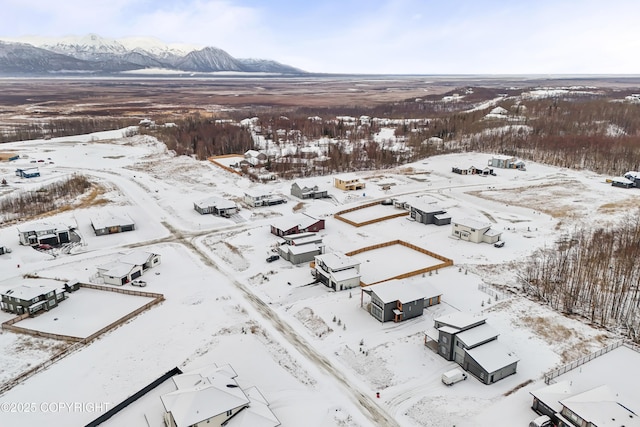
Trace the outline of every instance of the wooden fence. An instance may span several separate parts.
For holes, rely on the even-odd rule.
[[[369,220],[359,223],[352,221],[342,216],[344,214],[358,210],[364,209],[370,207],[381,204],[381,201],[375,201],[377,202],[372,202],[352,208],[340,211],[334,214],[334,218],[356,227],[360,227],[379,222],[395,218],[409,215],[409,212],[406,211]]]
[[[10,380],[0,386],[0,395],[1,395],[18,384],[40,371],[45,369],[55,362],[78,350],[107,332],[117,327],[157,304],[161,303],[165,299],[163,294],[98,285],[80,283],[80,287],[124,294],[153,298],[153,300],[120,318],[87,337],[82,338],[65,335],[49,333],[15,326],[14,324],[30,316],[27,313],[13,318],[2,323],[2,329],[33,336],[49,338],[73,343],[72,345],[57,353],[45,361],[33,367]]]
[[[396,279],[403,279],[436,270],[453,265],[453,260],[407,242],[400,240],[394,240],[392,241],[386,242],[362,248],[346,253],[345,255],[350,256],[385,247],[396,245],[401,245],[439,260],[443,262],[438,264],[405,273],[371,283],[365,283],[361,281],[361,286],[365,287],[368,286],[386,281]]]
[[[216,166],[222,168],[222,169],[235,174],[242,176],[241,172],[236,170],[216,161],[216,159],[220,158],[239,157],[243,157],[244,159],[244,156],[240,154],[230,154],[226,155],[222,155],[209,157],[208,160],[209,161]]]

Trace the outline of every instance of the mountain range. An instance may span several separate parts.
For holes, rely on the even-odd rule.
[[[16,39],[0,39],[0,75],[28,75],[75,74],[104,75],[143,72],[147,74],[184,73],[190,74],[219,72],[301,74],[306,72],[294,67],[266,59],[251,59],[235,58],[223,50],[215,47],[199,47],[182,44],[166,44],[152,38],[135,38],[111,39],[94,34],[79,37],[50,38],[34,37],[27,37]]]

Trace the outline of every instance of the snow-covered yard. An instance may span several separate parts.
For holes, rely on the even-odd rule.
[[[322,184],[334,199],[303,201],[302,211],[327,222],[322,232],[326,252],[345,252],[391,240],[404,240],[454,260],[454,266],[406,279],[409,283],[426,281],[442,291],[442,303],[425,309],[423,315],[400,323],[380,323],[366,311],[369,298],[356,289],[336,293],[313,281],[308,264],[293,265],[282,259],[268,264],[265,259],[280,240],[268,232],[271,219],[290,215],[297,202],[251,209],[242,207],[240,222],[194,212],[193,202],[213,195],[239,201],[248,188],[289,195],[290,180],[258,184],[204,162],[172,155],[151,137],[122,138],[122,131],[99,135],[7,144],[7,148],[33,157],[55,159],[34,182],[10,178],[10,189],[31,188],[78,171],[105,185],[107,203],[45,219],[51,221],[72,217],[83,240],[70,254],[49,255],[18,244],[14,225],[0,229],[0,242],[14,251],[0,256],[0,281],[17,280],[26,273],[94,281],[96,268],[136,246],[162,255],[162,263],[144,276],[149,285],[143,290],[165,294],[166,300],[3,394],[2,401],[119,402],[176,365],[186,370],[212,363],[232,363],[241,385],[257,385],[284,426],[364,426],[381,424],[374,414],[387,414],[402,426],[500,426],[525,425],[534,418],[529,391],[541,388],[543,373],[613,342],[619,337],[560,314],[522,296],[516,275],[518,264],[538,248],[550,246],[578,221],[606,223],[625,217],[629,206],[638,206],[636,190],[613,188],[599,175],[527,163],[527,172],[496,169],[497,175],[484,178],[451,174],[452,166],[486,164],[489,155],[472,153],[433,157],[402,169],[358,174],[367,181],[366,195],[342,192],[330,186],[330,176],[296,180],[300,184]],[[482,317],[499,333],[499,340],[519,357],[517,373],[487,387],[473,377],[450,388],[440,382],[441,373],[455,366],[424,346],[424,332],[433,333],[434,319],[459,310]],[[423,225],[400,217],[358,228],[332,218],[333,213],[377,199],[429,196],[441,201],[453,219],[471,217],[490,222],[492,229],[502,232],[503,248],[452,239],[450,226]],[[147,299],[81,289],[49,313],[18,324],[81,336],[145,303]],[[441,262],[399,245],[359,254],[364,282],[375,281]],[[1,332],[0,353],[4,381],[44,359],[55,350],[55,342]],[[107,425],[145,426],[145,414],[151,425],[160,426],[162,386],[111,420]],[[1,425],[84,425],[99,413],[0,414]],[[135,231],[95,237],[89,224],[93,214],[104,211],[125,212],[137,222]],[[579,375],[571,380],[587,387],[604,378],[595,362],[623,366],[638,354],[622,347],[610,355],[631,352],[621,360],[598,359],[567,375]],[[614,386],[627,395],[634,373],[615,380]],[[0,176],[10,177],[16,165],[0,164]],[[389,191],[374,183],[393,182]],[[391,207],[379,206],[386,214],[399,211]]]

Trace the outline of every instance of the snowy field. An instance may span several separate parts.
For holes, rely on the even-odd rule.
[[[406,211],[386,205],[379,204],[349,212],[339,215],[346,219],[354,222],[358,224],[367,221],[402,213]]]
[[[153,298],[122,294],[118,293],[85,288],[80,288],[79,290],[69,294],[68,298],[60,303],[55,309],[21,321],[14,325],[33,330],[82,338],[87,337],[122,317],[153,300]]]
[[[353,257],[361,262],[360,266],[361,278],[362,282],[369,284],[385,280],[403,274],[440,264],[442,264],[442,261],[420,252],[414,250],[403,245],[397,244],[391,246],[387,246],[353,255]],[[388,260],[402,260],[402,262],[388,262]]]
[[[471,153],[435,157],[397,169],[357,174],[367,182],[366,193],[347,193],[331,187],[331,176],[297,180],[300,185],[318,185],[335,198],[302,202],[302,212],[326,220],[326,229],[320,232],[327,251],[345,252],[391,240],[404,240],[454,260],[454,266],[406,280],[430,283],[442,292],[442,303],[424,310],[424,315],[404,322],[381,324],[365,310],[369,299],[357,289],[336,293],[313,281],[308,264],[293,265],[282,259],[268,264],[265,259],[280,240],[268,231],[271,220],[290,215],[299,201],[289,196],[291,180],[258,184],[202,161],[172,155],[159,141],[147,136],[123,138],[123,130],[68,138],[5,144],[4,149],[30,156],[15,163],[0,163],[0,176],[9,182],[6,192],[36,188],[74,173],[83,173],[103,187],[105,204],[86,207],[43,219],[49,222],[74,222],[83,240],[71,253],[54,256],[19,245],[15,225],[0,227],[0,244],[14,251],[0,256],[0,281],[14,282],[27,273],[93,282],[97,266],[109,262],[134,247],[160,254],[163,262],[144,277],[149,285],[143,290],[165,294],[166,300],[1,395],[0,402],[106,402],[113,406],[175,366],[185,370],[211,363],[232,363],[241,386],[258,386],[283,426],[496,426],[526,425],[534,416],[529,392],[542,387],[544,373],[620,339],[615,334],[590,327],[579,319],[566,317],[520,295],[516,274],[519,264],[538,248],[550,246],[578,222],[612,223],[626,216],[629,208],[640,205],[637,190],[613,188],[600,175],[527,163],[527,171],[496,170],[497,175],[484,178],[451,174],[451,167],[486,163],[490,155]],[[519,356],[518,372],[488,387],[473,378],[449,388],[440,383],[441,374],[455,366],[424,346],[424,332],[433,334],[433,319],[458,310],[482,317],[499,333],[499,341]],[[506,243],[504,249],[452,239],[450,226],[425,225],[399,218],[357,228],[332,218],[333,213],[379,199],[421,196],[439,200],[453,219],[472,218],[490,222]],[[0,378],[6,382],[56,351],[57,342],[1,332],[0,337]],[[364,278],[398,274],[431,265],[435,260],[400,245],[360,254]],[[196,213],[192,203],[213,195],[239,201],[247,189],[279,193],[291,198],[288,204],[240,210],[238,221]],[[100,414],[87,412],[38,413],[1,413],[0,425],[82,426]],[[160,388],[126,409],[106,425],[147,426],[161,427]],[[95,237],[89,222],[94,214],[104,212],[126,213],[137,223],[135,231]],[[74,326],[80,314],[73,309],[72,300],[90,290],[82,289],[46,315],[60,320],[47,322],[38,317],[20,323],[34,322]],[[609,354],[563,376],[580,375],[571,381],[597,384],[605,377],[594,362],[606,361]],[[13,170],[40,158],[54,161],[41,168],[42,177],[26,180],[16,177]],[[121,317],[119,303],[111,300],[92,311],[91,323]],[[626,395],[635,383],[631,373],[610,384]],[[622,347],[609,355],[632,352],[609,365],[629,364],[638,354]],[[123,296],[122,304],[145,304],[140,298]],[[0,321],[12,317],[0,312]],[[381,187],[392,182],[390,191]]]

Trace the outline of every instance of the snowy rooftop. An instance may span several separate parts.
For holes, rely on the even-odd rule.
[[[344,269],[354,267],[360,265],[360,262],[356,259],[337,252],[329,253],[316,256],[316,260],[321,262],[325,265],[330,269],[335,271],[336,270]]]
[[[396,301],[403,303],[411,302],[423,298],[425,299],[435,297],[442,294],[435,286],[424,282],[409,284],[403,281],[394,279],[392,280],[369,286],[363,289],[366,291],[375,293],[384,303],[390,303]]]
[[[340,174],[342,175],[337,175],[333,177],[336,179],[342,181],[359,181],[360,178],[357,175],[353,174]]]
[[[58,224],[46,223],[40,222],[42,223],[30,223],[24,224],[17,226],[18,233],[37,232],[41,232],[61,230],[66,230],[69,228],[62,224]]]
[[[484,317],[475,316],[470,313],[464,312],[455,312],[435,319],[435,321],[452,327],[456,329],[461,330],[466,328],[477,323],[484,323],[487,319]]]
[[[530,394],[548,406],[550,406],[555,412],[559,412],[563,409],[560,401],[574,394],[572,390],[570,381],[562,381],[537,390],[531,391]]]
[[[423,212],[435,212],[444,210],[439,204],[439,200],[432,198],[426,198],[412,198],[408,199],[405,203],[406,203],[412,207],[419,210]]]
[[[31,300],[41,295],[57,290],[63,286],[62,282],[48,281],[48,283],[40,284],[21,285],[3,292],[2,294],[8,296],[16,298],[23,300]],[[49,283],[51,282],[56,282],[54,283]]]
[[[499,333],[489,325],[485,323],[485,324],[480,325],[462,332],[457,335],[457,338],[465,344],[467,348],[472,348],[481,343],[494,338],[498,337]]]
[[[212,206],[214,206],[219,209],[228,209],[235,208],[236,206],[235,202],[231,201],[225,199],[220,197],[212,196],[198,202],[194,204],[200,208],[206,208]]]
[[[134,221],[126,214],[102,213],[94,214],[91,219],[91,223],[95,229],[102,229],[116,226],[129,225],[134,224]]]
[[[286,231],[291,229],[297,226],[302,229],[304,229],[318,222],[319,220],[315,218],[309,216],[305,214],[297,214],[292,216],[286,217],[282,217],[274,220],[271,224],[274,227],[279,230]]]
[[[640,416],[633,412],[638,410],[638,401],[622,402],[618,394],[613,392],[607,385],[604,385],[564,399],[560,403],[592,425],[600,427],[635,427],[640,426]],[[630,404],[634,405],[631,407],[627,406]]]
[[[491,223],[484,221],[479,220],[472,218],[464,218],[461,220],[455,220],[454,222],[457,224],[475,229],[481,229],[491,227]]]
[[[518,361],[519,360],[516,355],[498,340],[495,340],[472,349],[468,349],[464,351],[468,354],[489,373],[495,372]]]
[[[167,412],[171,412],[178,427],[185,427],[193,425],[249,403],[248,399],[233,377],[223,370],[217,370],[206,375],[199,373],[194,374],[190,373],[178,375],[172,378],[177,390],[160,397]]]
[[[121,262],[136,265],[142,265],[146,263],[153,257],[157,255],[150,252],[139,250],[135,250],[130,252],[126,253],[118,259]]]

